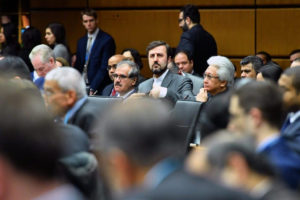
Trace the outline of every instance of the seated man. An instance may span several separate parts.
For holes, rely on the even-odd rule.
[[[255,56],[248,56],[244,58],[243,58],[240,63],[241,67],[241,78],[251,78],[256,79],[257,74],[262,66],[263,66],[263,62],[259,57]]]
[[[178,73],[191,79],[191,80],[193,84],[193,94],[196,96],[201,88],[203,87],[203,78],[198,76],[201,76],[194,72],[193,60],[191,54],[187,51],[181,50],[177,52],[176,53],[174,60],[175,63],[179,70],[179,72]]]
[[[1,131],[0,138],[0,172],[1,176],[0,183],[0,199],[16,199],[20,200],[37,199],[50,199],[63,200],[68,199],[79,200],[83,199],[80,193],[71,185],[66,183],[62,178],[57,169],[58,161],[64,153],[64,149],[69,147],[63,145],[63,139],[65,139],[59,130],[56,128],[46,112],[43,102],[39,96],[34,94],[27,89],[12,85],[7,81],[1,81],[0,88],[1,95],[0,102],[1,115],[0,116],[0,127]]]
[[[212,97],[217,95],[218,94],[226,92],[228,88],[232,86],[234,81],[234,74],[235,70],[233,65],[231,61],[227,58],[222,56],[211,56],[213,57],[209,58],[207,62],[209,65],[205,72],[203,76],[204,78],[204,87],[200,89],[200,91],[197,95],[196,100],[202,102],[206,102]]]
[[[107,68],[109,77],[111,80],[113,82],[114,80],[112,75],[113,75],[116,69],[117,64],[121,61],[125,59],[125,57],[124,56],[120,54],[116,54],[109,58],[108,63],[108,64]],[[114,96],[116,95],[116,91],[114,89],[114,83],[112,83],[111,83],[104,88],[102,92],[102,96]]]
[[[279,129],[281,124],[283,109],[283,103],[281,91],[279,89],[274,83],[267,81],[253,81],[246,84],[235,91],[231,97],[229,110],[231,117],[229,127],[237,132],[242,134],[249,133],[255,138],[256,144],[256,151],[260,154],[265,155],[275,167],[280,177],[290,188],[297,189],[300,185],[300,154],[298,154],[293,149],[289,147],[287,138],[283,137],[279,134]]]
[[[141,83],[138,88],[138,93],[144,93],[148,94],[154,98],[165,98],[169,100],[174,103],[178,100],[194,100],[194,97],[192,93],[192,84],[191,80],[186,77],[180,76],[178,74],[174,74],[168,70],[167,65],[170,60],[169,51],[170,53],[170,48],[168,44],[162,41],[153,41],[148,45],[147,49],[147,53],[150,70],[153,72],[153,77]]]
[[[66,124],[72,124],[78,126],[90,136],[90,131],[91,125],[94,121],[97,115],[94,107],[87,98],[85,82],[80,74],[76,69],[69,67],[65,67],[61,68],[57,68],[48,73],[45,78],[44,91],[45,101],[48,108],[52,113],[57,120],[61,120]]]
[[[139,72],[138,67],[134,62],[127,60],[123,61],[122,61],[117,64],[116,69],[112,76],[114,77],[114,90],[116,91],[117,97],[121,97],[124,99],[128,98],[129,96],[137,91],[136,86],[138,83],[138,76]]]

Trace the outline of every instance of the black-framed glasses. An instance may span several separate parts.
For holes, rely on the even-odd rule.
[[[214,75],[204,73],[203,76],[203,78],[208,78],[206,79],[210,80],[214,78],[218,79],[220,77],[216,76],[212,76]]]
[[[112,68],[116,69],[117,64],[112,64],[114,65],[108,65],[107,68],[108,71],[112,69],[110,68]]]
[[[130,77],[122,74],[118,75],[119,74],[112,74],[112,77],[115,79],[120,78],[118,79],[123,80],[127,78],[131,78]]]

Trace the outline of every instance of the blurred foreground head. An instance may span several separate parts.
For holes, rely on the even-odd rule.
[[[156,164],[169,156],[173,155],[182,149],[183,153],[185,139],[183,133],[182,135],[175,130],[174,125],[171,121],[169,114],[169,108],[159,101],[145,98],[146,99],[132,99],[127,101],[111,110],[98,124],[96,130],[98,137],[95,146],[99,154],[103,159],[102,161],[109,179],[111,185],[115,191],[123,192],[135,186],[143,184],[145,176],[149,170]]]

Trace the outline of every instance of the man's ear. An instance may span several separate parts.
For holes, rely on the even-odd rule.
[[[240,153],[234,152],[232,153],[231,153],[226,157],[228,157],[227,161],[227,165],[237,173],[238,173],[238,177],[242,180],[247,180],[247,179],[249,172],[249,168],[247,163],[245,159]]]
[[[137,82],[137,77],[136,77],[133,79],[132,86],[136,86]]]
[[[251,108],[251,110],[249,112],[250,116],[251,116],[256,127],[260,126],[262,124],[263,120],[262,112],[257,108]]]
[[[222,88],[225,88],[227,84],[227,81],[223,80],[225,81],[219,81],[221,82],[220,85]]]
[[[73,90],[69,90],[66,92],[67,98],[67,104],[70,106],[72,106],[76,103],[77,99],[77,95],[75,91]]]
[[[190,18],[190,17],[187,16],[185,19],[187,25],[190,25],[192,22]]]
[[[128,157],[123,151],[117,150],[113,150],[110,154],[109,158],[111,165],[114,170],[115,174],[117,177],[121,188],[130,188],[134,182],[134,168],[131,166],[133,166]]]

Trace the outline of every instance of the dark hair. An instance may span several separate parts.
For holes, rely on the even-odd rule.
[[[19,57],[15,56],[6,56],[1,60],[0,61],[0,73],[10,79],[16,77],[14,76],[18,76],[23,79],[31,80],[31,77],[29,69],[25,62]]]
[[[282,72],[283,71],[280,66],[273,64],[266,64],[268,65],[264,65],[259,71],[261,73],[262,73],[263,78],[266,78],[275,82],[276,84],[278,80],[279,79]]]
[[[49,28],[54,35],[56,40],[55,42],[59,44],[63,44],[63,45],[67,46],[66,41],[66,34],[65,29],[63,25],[59,23],[51,23],[46,27]]]
[[[300,49],[295,49],[291,51],[289,55],[290,56],[297,53],[300,53]]]
[[[124,50],[123,48],[122,54],[127,51],[129,51],[134,59],[134,62],[138,65],[140,70],[143,68],[143,64],[139,53],[136,49],[132,48],[125,48]]]
[[[12,43],[17,41],[17,35],[18,31],[16,26],[12,23],[2,24],[3,29],[3,33],[5,36],[6,41],[5,43],[7,44]]]
[[[282,122],[283,114],[283,101],[282,94],[278,86],[274,83],[270,81],[252,81],[237,89],[233,94],[237,96],[239,100],[239,104],[245,111],[247,114],[251,108],[258,108],[262,113],[263,118],[270,124],[278,128],[280,128]]]
[[[39,95],[33,95],[33,93],[26,92],[18,86],[6,80],[1,80],[0,89],[1,94],[0,99],[0,107],[1,111],[0,118],[0,153],[17,170],[38,178],[52,178],[56,177],[57,173],[56,165],[59,158],[61,157],[63,149],[62,148],[60,135],[55,128],[53,121],[49,118],[43,102]]]
[[[176,57],[177,54],[182,53],[186,55],[189,61],[192,61],[193,59],[193,57],[191,53],[189,52],[191,51],[181,49],[177,51],[176,52],[174,57]]]
[[[271,55],[268,53],[264,51],[259,51],[261,52],[257,52],[256,55],[260,54],[265,56],[266,58],[267,64],[270,60],[271,62]]]
[[[30,51],[36,46],[40,44],[41,44],[41,32],[37,29],[33,27],[28,27],[24,32],[21,37],[22,38],[23,48],[29,51]]]
[[[283,75],[284,75],[288,76],[292,78],[292,85],[296,90],[299,95],[300,91],[300,67],[295,67],[291,68],[287,68],[283,73]]]
[[[250,63],[252,64],[253,68],[256,72],[257,74],[259,70],[263,65],[263,64],[262,60],[259,57],[255,56],[248,56],[244,58],[240,61],[240,65],[242,66],[246,65]]]
[[[228,138],[218,137],[222,135],[216,135],[216,137],[210,139],[214,139],[208,147],[207,152],[207,159],[210,165],[214,168],[220,169],[224,169],[228,162],[229,156],[234,153],[236,153],[242,157],[246,162],[247,166],[256,173],[274,178],[276,175],[275,170],[271,164],[265,156],[257,153],[254,146],[252,138],[248,138],[248,137],[236,139],[231,137],[234,137],[231,132],[225,132]]]
[[[166,42],[162,41],[153,41],[147,46],[146,50],[147,56],[148,58],[149,51],[159,46],[165,46],[166,48],[167,58],[171,57],[170,56],[170,47]]]
[[[183,16],[185,20],[188,16],[190,18],[193,23],[198,23],[199,25],[200,21],[200,14],[197,7],[194,5],[189,4],[184,6],[183,6],[180,11],[181,12],[183,12]]]
[[[99,142],[97,146],[100,151],[103,155],[113,149],[118,149],[124,152],[130,159],[134,163],[139,166],[152,166],[168,156],[176,154],[180,150],[184,151],[184,144],[185,138],[184,134],[179,134],[169,115],[169,109],[159,101],[145,98],[143,99],[138,99],[124,102],[125,104],[114,107],[105,117],[99,121],[96,131],[97,136],[98,134],[97,142]]]
[[[95,17],[93,18],[97,19],[97,12],[95,10],[88,8],[82,11],[81,12],[81,16],[85,15]]]

